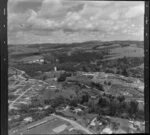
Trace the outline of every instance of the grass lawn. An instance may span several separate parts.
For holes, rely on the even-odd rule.
[[[38,126],[34,127],[30,129],[29,128],[29,132],[27,129],[22,132],[25,134],[52,134],[56,133],[52,130],[55,128],[60,126],[64,124],[69,125],[70,125],[68,122],[55,118],[45,123]]]

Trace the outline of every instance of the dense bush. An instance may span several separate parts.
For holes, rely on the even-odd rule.
[[[131,117],[133,116],[134,118],[135,116],[138,111],[138,102],[135,100],[131,100],[129,103],[129,107],[128,112]]]
[[[58,53],[56,57],[59,59],[60,63],[69,62],[89,62],[93,60],[100,59],[102,59],[105,52],[101,53],[95,52],[87,52],[83,51],[79,52],[79,51],[75,53],[73,53],[73,54],[68,56],[67,52],[66,54],[59,54],[58,56]]]
[[[57,80],[59,82],[64,82],[66,79],[66,75],[64,74],[60,76]]]
[[[75,107],[77,107],[78,102],[79,103],[78,99],[72,99],[71,101],[70,99],[70,104],[68,105]]]
[[[61,105],[66,103],[66,99],[62,96],[60,96],[56,97],[56,98],[52,100],[51,106],[54,108],[55,108]]]
[[[106,94],[104,95],[99,97],[99,99],[97,103],[97,104],[91,102],[90,101],[88,105],[89,107],[89,113],[97,113],[103,115],[108,115],[117,117],[126,118],[135,118],[144,119],[138,115],[142,113],[140,111],[139,113],[138,106],[138,102],[133,100],[129,102],[125,100],[124,96],[118,96],[116,97],[110,96]]]
[[[89,97],[90,97],[88,93],[84,93],[82,96],[81,103],[82,104],[89,101]]]
[[[110,102],[109,98],[105,97],[101,97],[100,99],[99,97],[98,104],[99,106],[104,107],[109,106]]]
[[[122,95],[120,96],[119,96],[116,98],[120,101],[118,102],[121,102],[125,100],[125,97]]]
[[[111,85],[111,82],[109,80],[108,85]]]
[[[120,123],[114,122],[110,123],[112,124],[112,128],[115,130],[118,130]]]
[[[16,68],[24,71],[31,77],[39,76],[40,74],[39,75],[38,71],[44,72],[51,71],[54,69],[54,65],[52,64],[42,64],[44,65],[33,63],[35,64],[27,64],[21,63],[23,64],[19,64],[15,65]]]
[[[91,86],[98,89],[102,91],[104,91],[104,88],[102,84],[94,82],[93,83],[92,81]]]
[[[67,79],[66,78],[71,76],[72,74],[69,72],[63,72],[65,73],[61,74],[57,81],[59,82],[63,82]]]
[[[122,75],[126,76],[127,78],[128,76],[128,74],[127,69],[124,68],[122,72]]]

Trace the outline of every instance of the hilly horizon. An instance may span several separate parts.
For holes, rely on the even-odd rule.
[[[10,45],[48,45],[48,44],[52,45],[50,44],[55,45],[59,45],[64,44],[68,45],[72,44],[70,45],[74,44],[78,44],[91,43],[104,43],[117,42],[117,43],[120,42],[144,42],[144,40],[113,40],[109,41],[95,40],[91,40],[87,41],[79,42],[65,43],[66,42],[62,43],[47,43],[49,42],[44,43],[40,43],[26,44],[7,44]]]

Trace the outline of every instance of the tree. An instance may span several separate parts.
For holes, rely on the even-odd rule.
[[[73,95],[70,95],[70,99],[74,98],[73,97]]]
[[[125,67],[122,72],[122,75],[126,76],[127,77],[128,77],[128,73]]]
[[[103,116],[100,112],[97,117],[97,120],[101,121],[103,118]]]
[[[65,103],[65,98],[64,97],[60,95],[61,96],[59,96],[52,100],[52,105],[50,105],[54,108],[59,107],[57,106],[61,106],[60,105]]]
[[[108,106],[110,103],[110,102],[109,98],[105,97],[101,97],[100,99],[99,97],[98,104],[99,106],[104,107]]]
[[[94,87],[102,91],[104,91],[104,88],[102,84],[94,82],[91,83],[92,87]]]
[[[90,106],[88,110],[89,113],[96,113],[98,110],[98,108],[95,103],[94,105]]]
[[[123,102],[125,99],[126,98],[122,95],[120,96],[119,96],[116,98],[120,101],[118,102]]]
[[[77,99],[74,99],[70,100],[70,106],[77,107],[78,101]]]
[[[84,72],[88,72],[87,66],[83,65],[82,69]]]
[[[51,107],[50,107],[45,111],[45,115],[48,115],[55,112],[55,108]]]
[[[110,109],[109,107],[110,111],[110,115],[115,116],[120,112],[118,112],[119,108],[119,105],[118,100],[114,99],[111,103],[110,101]]]
[[[131,100],[129,103],[130,107],[129,105],[129,110],[128,111],[130,116],[134,116],[138,111],[138,102],[135,100]]]
[[[120,123],[114,122],[112,122],[112,127],[115,131],[116,130],[119,128]]]
[[[89,101],[89,97],[88,93],[86,93],[82,96],[81,103],[82,104]]]
[[[45,75],[43,75],[42,79],[43,81],[47,79],[47,76]]]
[[[106,79],[104,82],[105,85],[107,85]]]
[[[111,85],[111,82],[109,80],[108,85]]]
[[[49,105],[51,103],[51,99],[45,99],[44,102],[45,105]]]
[[[78,87],[76,87],[75,92],[77,96],[78,98],[79,96],[79,92],[80,88]],[[76,83],[77,83],[77,82],[76,81]]]
[[[66,76],[67,75],[64,74],[60,75],[60,76],[57,81],[60,82],[64,82],[66,80]]]

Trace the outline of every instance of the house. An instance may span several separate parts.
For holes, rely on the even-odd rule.
[[[103,129],[102,134],[112,134],[113,133],[111,129],[112,128],[106,127],[108,128]]]
[[[96,122],[95,124],[96,118],[95,118],[91,121],[90,126],[96,126]]]
[[[20,115],[15,115],[11,118],[13,119],[17,119],[20,118]]]
[[[93,73],[82,73],[82,75],[92,77],[96,74]]]
[[[57,127],[52,130],[56,133],[59,133],[65,130],[68,126],[65,124],[62,125]]]
[[[86,109],[88,109],[88,107],[80,104],[76,105],[83,110]]]
[[[41,56],[35,55],[37,56],[33,56],[27,57],[21,60],[20,62],[31,64],[34,63],[43,64],[44,62],[44,58]]]
[[[49,78],[59,78],[61,75],[62,74],[66,71],[60,70],[58,71],[56,67],[56,72],[54,71],[44,72],[43,76],[44,75],[45,75]],[[55,71],[55,68],[54,69]]]
[[[78,108],[75,108],[73,112],[78,113],[78,112],[82,112],[82,109]]]
[[[125,134],[127,132],[121,129],[119,129],[113,133],[118,134]]]
[[[27,122],[32,122],[32,117],[27,117],[23,120]]]
[[[91,99],[96,99],[98,97],[96,96],[91,96]]]

